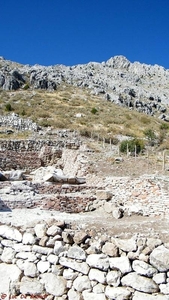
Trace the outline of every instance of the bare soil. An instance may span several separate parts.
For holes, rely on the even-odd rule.
[[[53,219],[65,222],[69,228],[77,230],[84,230],[90,233],[95,234],[106,234],[110,236],[117,236],[123,238],[128,238],[137,235],[147,237],[153,237],[160,238],[162,241],[169,242],[169,236],[168,232],[169,224],[169,218],[157,217],[146,217],[134,215],[135,216],[125,217],[117,220],[105,213],[101,211],[97,211],[77,214],[73,214],[63,213],[56,211],[46,211],[39,209],[15,209],[10,212],[0,212],[0,223],[2,224],[7,223],[14,226],[19,227],[33,227],[38,222],[48,221],[49,219]]]

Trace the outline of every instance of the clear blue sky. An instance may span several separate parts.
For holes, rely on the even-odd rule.
[[[169,70],[169,0],[21,0],[0,0],[0,56],[4,56],[7,59],[26,64],[34,65],[32,64],[51,65],[60,64],[71,65],[87,63],[91,61],[101,62],[107,60],[111,57],[117,55],[125,55],[131,62],[138,61],[142,63],[162,65]]]

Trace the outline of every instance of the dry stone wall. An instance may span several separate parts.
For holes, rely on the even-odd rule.
[[[29,170],[35,169],[41,166],[45,166],[49,164],[53,164],[57,162],[58,158],[61,158],[63,149],[78,149],[80,146],[80,140],[76,139],[53,139],[47,140],[43,139],[25,140],[0,140],[0,168],[4,170],[17,169],[22,169]]]
[[[74,300],[82,299],[87,300],[95,299],[104,300],[108,299],[123,300],[131,299],[138,300],[142,299],[155,300],[169,300],[169,243],[164,243],[156,236],[147,238],[137,235],[129,239],[122,239],[118,237],[96,234],[89,230],[88,231],[71,229],[70,225],[55,219],[50,219],[22,228],[11,227],[5,224],[0,225],[0,294],[4,300],[7,296],[14,297],[18,295],[19,299],[30,296],[33,298],[46,299],[50,295],[50,299],[61,300],[63,299]]]

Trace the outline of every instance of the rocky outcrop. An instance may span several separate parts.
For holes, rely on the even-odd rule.
[[[76,230],[72,229],[68,223],[54,219],[47,219],[49,220],[31,224],[25,228],[17,228],[4,224],[0,224],[0,274],[1,278],[0,287],[1,294],[5,297],[9,296],[32,297],[39,297],[45,299],[50,295],[58,299],[66,299],[70,300],[79,299],[98,299],[102,300],[115,299],[133,299],[137,300],[142,299],[169,299],[168,275],[169,273],[168,258],[169,246],[158,239],[146,238],[136,235],[129,239],[123,239],[107,235],[101,236],[97,233],[93,234],[92,231]],[[116,248],[116,251],[109,251],[110,248]],[[130,244],[130,248],[125,246]]]
[[[0,58],[0,88],[7,90],[15,90],[20,88],[27,89],[25,88],[56,90],[60,84],[65,83],[84,88],[88,88],[91,92],[91,94],[100,95],[105,99],[114,103],[152,115],[160,115],[161,119],[168,120],[166,105],[168,103],[169,93],[167,88],[169,81],[169,71],[158,65],[151,66],[137,62],[132,63],[123,56],[115,56],[102,63],[90,62],[88,64],[71,66],[57,65],[48,67],[37,65],[32,66],[26,65],[20,65]]]

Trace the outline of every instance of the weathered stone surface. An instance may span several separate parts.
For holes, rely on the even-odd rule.
[[[24,260],[28,260],[29,262],[33,262],[37,260],[37,258],[35,254],[31,252],[19,252],[16,254],[16,258],[20,258]]]
[[[160,284],[160,292],[164,294],[168,294],[169,296],[169,283],[165,283],[167,284]]]
[[[86,260],[87,264],[91,267],[97,268],[103,271],[107,271],[109,267],[109,261],[107,256],[103,254],[92,254],[88,256]]]
[[[82,297],[81,293],[78,292],[73,289],[70,289],[68,292],[68,299],[71,300],[83,300]]]
[[[163,242],[159,239],[155,238],[148,238],[147,241],[147,245],[151,251],[155,248],[161,245],[162,243]]]
[[[12,263],[12,261],[14,257],[16,252],[12,249],[10,248],[4,248],[4,249],[1,256],[1,260],[6,263]]]
[[[25,261],[22,259],[17,259],[16,262],[16,267],[17,265],[19,269],[23,271],[24,271],[24,267]]]
[[[131,291],[124,287],[114,287],[106,286],[105,293],[105,295],[109,298],[107,299],[125,300],[130,299],[131,293]]]
[[[32,247],[29,245],[24,245],[21,243],[17,243],[13,244],[12,248],[17,252],[31,252],[32,251]]]
[[[118,269],[120,270],[122,274],[124,274],[128,273],[132,271],[131,264],[128,258],[124,256],[124,257],[122,256],[120,257],[113,257],[109,259],[110,264],[110,268],[113,269]]]
[[[9,180],[14,181],[21,181],[25,179],[24,172],[25,171],[19,170],[14,170],[10,172],[9,176]]]
[[[121,208],[117,207],[113,209],[112,214],[115,219],[119,219],[123,217],[123,210]]]
[[[36,224],[35,228],[34,229],[37,237],[40,238],[41,238],[46,235],[47,228],[45,223],[41,223],[43,224]]]
[[[90,299],[95,300],[106,300],[106,298],[104,294],[105,293],[102,293],[98,294],[86,291],[83,291],[82,294],[84,300],[92,300]]]
[[[88,275],[90,280],[92,281],[93,280],[103,284],[106,282],[106,273],[97,269],[91,268]]]
[[[168,271],[169,269],[169,249],[165,248],[163,245],[154,249],[152,253],[150,255],[150,263],[161,272]]]
[[[142,276],[141,276],[134,272],[133,272],[124,276],[121,280],[122,285],[125,286],[129,286],[139,291],[147,293],[155,293],[159,291],[159,287],[158,286],[152,279]]]
[[[104,246],[103,244],[102,251],[102,252],[106,254],[107,255],[108,255],[112,257],[117,257],[119,252],[118,248],[115,244],[115,243],[106,242]]]
[[[57,255],[58,255],[66,250],[66,246],[65,248],[63,241],[56,241],[55,243],[54,250],[54,254]]]
[[[153,267],[145,262],[137,260],[136,260],[134,261],[133,262],[132,267],[135,272],[140,275],[143,275],[147,277],[151,277],[158,272],[156,268]]]
[[[103,207],[105,211],[105,212],[109,213],[113,213],[112,212],[114,208],[114,207],[113,203],[109,202],[105,202],[103,206]]]
[[[63,257],[62,256],[59,260],[59,263],[63,266],[70,268],[81,273],[85,275],[87,275],[89,271],[89,267],[87,263],[85,262],[77,262],[72,259],[67,258]]]
[[[11,247],[12,248],[15,243],[15,241],[3,239],[1,241],[1,245],[3,245],[5,247]]]
[[[59,259],[58,256],[57,256],[53,254],[49,254],[49,257],[48,255],[47,260],[52,264],[57,264]]]
[[[16,228],[12,228],[6,225],[1,225],[0,228],[0,236],[1,236],[7,239],[14,240],[20,242],[22,241],[22,235]]]
[[[64,243],[71,244],[73,244],[73,238],[72,234],[71,234],[68,232],[63,231],[62,234],[62,238]]]
[[[36,264],[35,264],[32,262],[25,261],[24,268],[24,275],[30,277],[35,277],[37,274],[37,269]]]
[[[46,247],[39,246],[37,245],[33,245],[32,250],[34,252],[46,255],[50,255],[49,254],[53,253],[53,249]]]
[[[122,275],[120,271],[118,270],[112,270],[114,271],[110,271],[107,273],[106,280],[108,284],[108,285],[116,287],[120,285],[120,283],[121,275]]]
[[[137,245],[135,239],[131,238],[132,239],[121,239],[118,238],[114,239],[116,246],[120,248],[118,249],[120,249],[126,252],[135,251],[137,250]]]
[[[72,258],[79,260],[86,260],[86,252],[80,247],[75,245],[71,247],[70,247],[67,253],[67,257]]]
[[[36,239],[35,238],[33,234],[28,232],[26,232],[23,234],[23,238],[22,243],[26,245],[31,245],[35,244]]]
[[[157,284],[161,284],[166,283],[166,276],[167,278],[166,273],[157,273],[159,274],[155,274],[153,277],[153,279]]]
[[[47,272],[50,267],[50,263],[47,261],[39,261],[37,264],[37,268],[40,273],[44,273]]]
[[[93,292],[96,294],[102,294],[103,293],[104,294],[105,289],[105,285],[104,285],[100,283],[99,283],[93,286]]]
[[[87,232],[81,231],[77,232],[76,232],[73,238],[74,242],[78,245],[84,242],[88,237],[89,236],[85,233]]]
[[[147,300],[169,300],[169,297],[166,296],[161,294],[150,295],[150,294],[139,292],[137,291],[134,293],[133,300],[144,300],[142,299]]]
[[[65,294],[67,290],[66,285],[66,281],[63,277],[59,276],[55,276],[57,275],[50,273],[46,273],[41,275],[42,282],[45,284],[45,288],[48,293],[58,297],[63,295]]]
[[[91,245],[86,251],[87,254],[100,254],[102,252],[102,248],[103,244],[102,241],[98,240],[99,241],[93,241],[91,244]]]
[[[109,191],[101,190],[97,190],[96,192],[96,196],[98,200],[110,200],[112,197],[112,193]]]
[[[61,234],[62,232],[61,228],[56,225],[53,225],[49,227],[46,233],[46,234],[50,236],[54,236],[58,234]]]
[[[78,275],[78,273],[73,271],[72,269],[65,269],[63,272],[63,277],[67,280],[74,280]]]
[[[0,263],[0,279],[1,277],[0,284],[0,291],[4,293],[8,293],[9,291],[9,283],[12,282],[19,281],[21,276],[21,271],[17,266],[12,264]]]
[[[34,278],[30,278],[25,276],[21,279],[20,288],[20,293],[23,295],[31,294],[34,295],[42,294],[44,292],[43,287],[43,286],[40,282],[40,281]]]
[[[85,290],[89,290],[91,288],[91,284],[89,279],[88,276],[83,275],[83,276],[78,277],[74,280],[73,285],[74,289],[79,292],[81,292]]]

